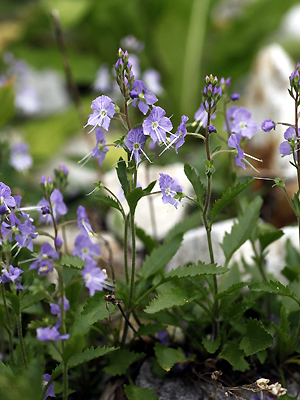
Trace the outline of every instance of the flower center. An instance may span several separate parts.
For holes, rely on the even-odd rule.
[[[92,280],[91,274],[90,273],[86,273],[84,276],[85,281],[88,283]]]
[[[157,129],[158,125],[159,125],[157,121],[156,121],[152,123],[152,129],[155,130]]]

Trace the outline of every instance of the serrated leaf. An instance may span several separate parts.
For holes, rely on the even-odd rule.
[[[126,196],[129,190],[129,184],[127,176],[126,164],[124,160],[123,160],[121,156],[117,164],[117,168],[116,169],[118,178],[122,188],[125,196]]]
[[[260,197],[256,197],[247,207],[243,215],[238,218],[238,222],[233,225],[230,233],[225,233],[221,246],[223,250],[227,263],[236,250],[245,242],[250,238],[251,234],[257,223],[259,216],[262,203],[262,199]]]
[[[145,356],[145,353],[138,353],[132,352],[126,349],[119,349],[115,351],[109,356],[109,365],[104,368],[104,371],[108,374],[112,375],[113,376],[126,374],[127,368],[133,363],[137,361]]]
[[[85,265],[85,261],[80,258],[77,255],[76,258],[67,254],[63,254],[61,258],[61,264],[64,266],[76,269],[81,270],[83,269]]]
[[[119,203],[116,200],[109,196],[107,196],[103,194],[96,194],[95,197],[96,199],[105,204],[111,207],[116,209],[122,213],[123,215],[123,210]]]
[[[166,329],[166,325],[158,324],[152,324],[151,323],[144,325],[140,326],[135,336],[145,336],[152,335],[162,330]]]
[[[226,311],[228,320],[233,320],[231,319],[237,318],[244,314],[245,312],[246,311],[252,307],[255,302],[255,300],[251,299],[250,301],[246,299],[239,302],[240,303],[235,303],[230,306]]]
[[[296,301],[299,305],[299,301],[295,296],[295,294],[291,292],[288,286],[285,286],[278,281],[274,282],[274,281],[267,282],[264,281],[260,282],[255,282],[249,285],[249,289],[253,291],[258,291],[268,293],[278,294],[277,295],[290,297]]]
[[[213,342],[212,343],[209,339],[205,338],[202,339],[202,343],[206,350],[211,354],[215,353],[219,347],[221,342],[221,338],[220,336]]]
[[[142,278],[146,279],[155,274],[161,269],[163,269],[166,265],[172,258],[175,254],[180,246],[183,238],[183,234],[179,234],[174,236],[172,240],[165,242],[157,248],[153,250],[149,256],[146,256],[146,260],[144,262],[140,271]]]
[[[170,292],[164,292],[160,294],[154,299],[151,302],[144,311],[145,312],[150,314],[158,312],[169,308],[182,306],[194,300],[197,296],[196,292],[192,293],[188,293],[185,289],[181,288],[172,288]]]
[[[155,394],[155,390],[154,389],[144,388],[138,387],[133,384],[129,384],[131,385],[124,385],[124,391],[128,400],[158,400],[158,396]]]
[[[244,351],[245,355],[248,356],[252,355],[260,351],[264,350],[272,345],[274,340],[272,336],[266,331],[261,322],[255,319],[249,318],[247,321],[246,334],[243,338],[240,344],[239,348]]]
[[[255,178],[249,178],[244,182],[240,182],[236,185],[232,187],[229,187],[227,191],[226,192],[222,194],[221,198],[216,201],[215,202],[212,208],[211,217],[211,224],[212,224],[217,215],[229,204],[231,203],[233,199],[243,191],[250,185],[255,181]]]
[[[220,292],[215,296],[215,300],[218,300],[227,296],[231,294],[235,291],[240,289],[248,285],[250,283],[248,282],[242,282],[234,284],[229,287],[224,291]]]
[[[179,267],[173,270],[171,270],[167,275],[166,273],[166,278],[175,277],[183,278],[184,277],[191,277],[203,275],[216,275],[223,274],[228,271],[228,267],[221,267],[216,265],[218,264],[205,264],[204,262],[200,261],[199,260],[198,264],[191,264],[183,268]]]
[[[266,360],[268,354],[267,351],[263,350],[263,351],[256,353],[256,355],[261,364],[265,364],[264,363]]]
[[[223,349],[219,355],[219,357],[224,359],[226,360],[232,365],[233,369],[238,371],[245,372],[245,371],[250,369],[250,367],[247,361],[245,360],[243,351],[239,348],[239,344],[237,339],[236,339],[229,342],[228,342],[227,346]]]
[[[206,189],[197,173],[193,167],[191,167],[188,163],[184,163],[184,170],[185,174],[192,185],[196,194],[199,205],[202,206],[203,201],[205,193],[206,193]]]
[[[89,298],[86,303],[81,314],[75,321],[71,329],[70,334],[74,335],[79,332],[83,334],[87,333],[91,326],[96,322],[103,319],[108,318],[109,314],[106,308],[106,303],[103,297],[103,292],[96,292],[93,297]]]
[[[272,321],[271,324],[273,328],[274,328],[276,332],[278,337],[277,338],[276,345],[278,350],[280,361],[283,362],[289,354],[295,344],[295,338],[290,336],[289,334],[282,329],[282,327],[277,325]]]
[[[126,194],[125,195],[127,202],[131,211],[131,214],[134,214],[135,210],[139,200],[144,196],[144,192],[142,188],[140,187],[138,187],[134,189]]]
[[[136,228],[136,233],[137,237],[141,240],[145,247],[148,252],[149,253],[150,253],[155,249],[157,245],[157,241],[152,238],[151,236],[147,235],[145,231],[139,227],[137,225]]]
[[[268,245],[269,246],[272,243],[277,240],[284,235],[284,232],[280,230],[276,230],[278,231],[271,231],[265,232],[259,235],[258,239],[259,239],[261,249],[262,253]]]
[[[163,369],[167,371],[171,371],[170,370],[176,363],[181,362],[186,362],[187,360],[186,356],[184,354],[182,349],[181,348],[175,349],[164,346],[161,343],[157,342],[155,344],[155,349],[154,347],[156,357],[158,362]]]

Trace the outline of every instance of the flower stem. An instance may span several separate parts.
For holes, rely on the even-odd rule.
[[[19,314],[17,318],[17,324],[19,340],[21,352],[22,359],[25,369],[29,368],[28,367],[28,364],[26,354],[23,337],[22,332],[22,319],[21,312],[19,312]]]
[[[5,311],[8,328],[7,330],[9,338],[9,342],[10,358],[11,363],[15,362],[14,361],[13,342],[12,327],[8,309],[5,295],[5,291],[3,282],[1,282],[1,288],[3,303]]]

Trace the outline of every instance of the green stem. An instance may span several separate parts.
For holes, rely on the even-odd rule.
[[[134,289],[135,276],[136,258],[136,236],[135,227],[134,214],[135,213],[131,212],[130,217],[131,229],[132,249],[132,265],[131,274],[130,291],[128,305],[128,310],[129,308],[130,310],[133,299]]]
[[[125,274],[126,284],[130,283],[129,282],[129,278],[128,263],[128,230],[129,218],[129,214],[128,214],[124,222],[124,264]]]
[[[5,311],[8,328],[7,332],[8,332],[9,339],[9,343],[10,359],[11,363],[15,362],[14,361],[13,342],[12,327],[6,300],[5,291],[3,282],[1,282],[1,288],[3,303]]]
[[[21,312],[19,312],[19,314],[17,318],[17,325],[19,340],[21,352],[22,359],[25,369],[29,368],[28,367],[28,364],[26,354],[23,337],[22,332],[22,321]]]
[[[63,400],[67,400],[68,396],[68,367],[66,362],[63,362]]]

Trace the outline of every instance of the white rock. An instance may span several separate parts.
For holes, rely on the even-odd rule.
[[[299,22],[300,16],[300,5],[298,4],[290,8],[288,11],[284,16],[282,20],[281,28],[280,33],[282,38],[283,36],[288,38],[300,40],[300,26]]]
[[[272,44],[261,49],[256,58],[249,82],[248,88],[245,94],[247,101],[245,105],[252,113],[252,117],[260,125],[263,120],[267,119],[271,119],[277,122],[283,122],[294,123],[294,102],[288,93],[289,83],[289,77],[295,66],[293,62],[289,56],[279,44]],[[264,175],[277,176],[284,178],[291,177],[295,177],[295,168],[288,162],[292,159],[289,157],[282,158],[279,153],[279,144],[284,140],[283,133],[288,128],[278,124],[275,131],[265,132],[261,130],[253,136],[246,151],[255,156],[265,159],[263,164],[259,165],[259,169],[264,171]]]
[[[177,252],[166,268],[167,272],[178,267],[179,265],[183,266],[190,262],[196,263],[200,260],[206,263],[210,263],[208,248],[206,237],[206,232],[204,227],[200,227],[187,232],[184,236],[182,244]],[[277,279],[284,283],[287,282],[280,273],[285,265],[285,258],[286,254],[285,247],[287,239],[290,239],[293,245],[297,248],[299,247],[299,240],[298,227],[286,227],[282,229],[284,234],[280,239],[273,243],[268,248],[268,252],[266,256],[266,267],[267,271],[274,274]],[[213,224],[212,234],[212,238],[215,262],[220,266],[224,265],[225,257],[222,249],[220,245],[226,232],[230,232],[233,224],[235,220],[232,219]],[[235,252],[231,260],[230,265],[236,262],[240,264],[243,258],[249,265],[253,264],[252,256],[254,255],[251,243],[247,241]]]

